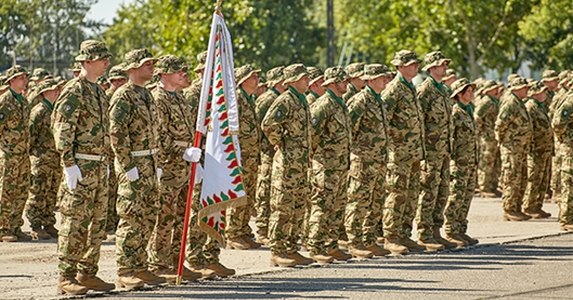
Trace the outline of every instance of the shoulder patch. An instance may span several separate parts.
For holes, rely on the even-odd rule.
[[[570,113],[566,110],[563,110],[562,115],[564,116],[566,116]]]
[[[70,93],[70,94],[66,95],[66,97],[63,101],[58,104],[57,110],[61,115],[67,119],[71,118],[71,117],[79,106],[80,102],[76,95]]]

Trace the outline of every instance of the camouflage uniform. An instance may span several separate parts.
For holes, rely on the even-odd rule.
[[[561,197],[559,204],[559,222],[561,226],[573,226],[573,116],[573,94],[571,92],[566,99],[554,112],[554,116],[552,120],[552,124],[555,134],[557,140],[560,144],[560,149],[563,160],[561,166],[561,182],[562,186]]]
[[[20,94],[16,94],[11,88],[0,97],[0,175],[0,236],[16,236],[21,234],[21,227],[24,223],[22,216],[26,201],[28,197],[29,178],[30,174],[29,145],[29,110],[28,101]],[[12,78],[28,73],[20,66],[15,66],[6,71],[6,81],[7,85]]]
[[[146,250],[157,216],[157,159],[154,155],[157,151],[157,110],[151,94],[145,87],[137,86],[130,81],[118,89],[111,98],[109,111],[111,144],[115,155],[115,169],[118,180],[117,212],[120,219],[116,233],[116,259],[119,276],[130,276],[131,272],[135,273],[147,270],[147,255]],[[145,48],[128,52],[125,56],[127,65],[126,69],[137,68],[147,61],[156,61]],[[138,169],[139,179],[132,182],[127,178],[126,173],[134,168]]]
[[[432,240],[434,235],[434,228],[440,229],[444,221],[443,213],[449,194],[451,139],[453,130],[451,117],[452,107],[448,92],[442,82],[438,83],[430,74],[417,89],[417,96],[422,112],[424,123],[425,144],[426,154],[425,159],[421,163],[421,192],[418,203],[416,218],[419,240]],[[440,51],[426,54],[424,70],[428,70],[432,67],[450,63]]]
[[[61,275],[73,278],[77,272],[96,275],[98,268],[98,264],[102,240],[105,233],[106,215],[108,200],[107,170],[110,147],[109,131],[107,126],[108,122],[106,97],[103,88],[95,83],[89,82],[84,76],[80,75],[67,84],[56,101],[52,115],[52,128],[56,150],[60,153],[61,163],[64,168],[78,166],[83,178],[77,185],[76,189],[71,190],[63,179],[60,189],[61,196],[59,207],[62,218],[58,243],[59,268]],[[84,41],[81,46],[80,54],[75,61],[104,59],[110,56],[104,43],[93,41]]]
[[[297,241],[302,231],[303,217],[309,194],[308,171],[310,167],[311,126],[309,109],[304,95],[299,93],[292,87],[289,87],[270,106],[262,121],[262,129],[271,144],[278,147],[273,159],[271,181],[271,214],[269,222],[269,229],[270,249],[273,254],[291,254],[297,252]],[[285,83],[295,82],[307,74],[306,69],[302,64],[295,64],[284,69]]]
[[[365,64],[363,63],[357,62],[359,63],[353,63],[349,65],[345,68],[345,71],[350,78],[358,78],[364,74],[364,70]],[[345,103],[347,103],[349,99],[360,92],[359,90],[350,83],[347,86],[347,90],[343,97],[342,97]]]
[[[531,146],[532,136],[532,128],[531,119],[523,102],[511,91],[515,89],[527,86],[527,81],[523,78],[514,78],[510,83],[510,90],[505,93],[500,100],[501,104],[500,111],[495,126],[496,139],[501,146],[500,148],[502,164],[502,178],[501,182],[503,191],[502,198],[504,212],[521,212],[521,205],[527,183],[527,155]]]
[[[314,102],[310,107],[311,114],[314,131],[312,146],[314,150],[313,154],[311,182],[312,186],[311,199],[312,203],[311,214],[309,222],[309,237],[308,246],[311,256],[327,254],[338,250],[339,230],[343,221],[344,215],[337,214],[346,207],[347,177],[349,165],[350,143],[351,139],[350,118],[348,111],[343,99],[337,96],[331,91],[327,89],[326,93]],[[326,86],[331,82],[343,82],[349,78],[341,67],[336,67],[325,70],[325,82],[322,86]]]
[[[27,98],[29,106],[30,109],[36,106],[43,98],[39,90],[37,85],[36,85],[32,87],[28,93]],[[32,81],[30,83],[38,81],[40,82],[47,79],[52,79],[53,76],[48,73],[45,69],[41,68],[37,68],[33,70],[32,77],[28,80]]]
[[[561,175],[562,155],[561,144],[555,135],[555,155],[552,160],[551,189],[555,195],[560,195],[562,186],[561,185]],[[567,83],[569,74],[569,71],[560,73],[560,86],[558,90],[553,97],[551,105],[547,106],[549,109],[548,114],[551,120],[554,116],[554,112],[563,104],[569,91]]]

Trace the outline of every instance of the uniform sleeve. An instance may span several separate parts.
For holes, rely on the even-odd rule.
[[[171,124],[172,124],[170,115],[168,107],[163,99],[155,99],[156,106],[157,130],[157,142],[159,150],[157,155],[160,163],[164,163],[168,161],[171,154],[175,147],[180,148],[183,152],[185,148],[176,146],[173,137],[170,133],[172,131]]]
[[[40,129],[44,120],[44,114],[39,106],[35,106],[31,111],[30,115],[29,124],[29,134],[30,132],[29,149],[31,150],[37,148],[39,143],[40,133]]]
[[[357,137],[361,122],[362,119],[364,114],[364,109],[361,104],[362,104],[359,98],[355,96],[355,97],[351,98],[348,104],[348,109],[351,122],[351,129],[353,140]]]
[[[484,125],[484,117],[487,111],[488,105],[487,107],[486,103],[485,99],[481,99],[475,102],[475,107],[474,118],[481,133],[482,130],[481,130]]]
[[[310,114],[313,131],[312,129],[312,139],[311,148],[312,152],[315,152],[319,145],[320,140],[324,130],[325,120],[326,117],[324,113],[324,108],[325,100],[320,98],[310,106]]]
[[[53,112],[52,128],[56,150],[60,152],[61,160],[65,167],[69,167],[75,165],[75,151],[74,147],[76,130],[80,112],[80,101],[77,93],[69,90],[61,95]]]
[[[495,125],[495,131],[496,139],[498,143],[502,143],[507,131],[509,124],[514,120],[515,116],[513,107],[514,103],[513,100],[507,100],[502,106],[497,117]]]
[[[261,128],[263,132],[266,136],[269,141],[272,145],[280,145],[282,140],[283,128],[283,123],[287,118],[290,110],[288,105],[283,97],[278,97],[274,102],[269,108],[263,118],[261,124]]]
[[[385,93],[383,92],[381,99],[384,104],[384,108],[386,109],[388,123],[389,121],[390,123],[393,118],[396,106],[396,101],[393,94],[391,93]]]
[[[555,135],[560,142],[564,139],[562,137],[566,134],[567,126],[571,123],[572,119],[571,114],[573,111],[573,97],[569,97],[555,112],[552,120],[552,124]]]
[[[118,161],[123,172],[127,172],[136,166],[134,159],[131,153],[131,144],[129,134],[129,129],[128,127],[130,122],[131,106],[123,93],[118,93],[116,92],[112,98],[109,112],[110,128],[110,140],[111,146],[116,158]]]

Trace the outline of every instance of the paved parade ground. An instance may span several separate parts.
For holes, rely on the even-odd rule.
[[[269,268],[270,251],[266,248],[245,251],[223,250],[221,256],[222,263],[237,270],[237,275],[228,279],[204,281],[180,286],[168,286],[137,292],[120,291],[106,296],[112,299],[174,299],[187,298],[210,299],[256,299],[279,298],[328,299],[334,298],[371,299],[570,299],[573,291],[573,235],[560,231],[556,218],[557,204],[547,202],[543,208],[554,215],[549,219],[520,222],[503,222],[500,199],[487,199],[475,197],[470,212],[468,234],[480,240],[480,244],[470,248],[437,253],[426,253],[363,261],[351,260],[347,263],[337,263],[324,267],[314,266],[290,269]],[[42,299],[59,298],[56,294],[57,267],[56,240],[21,243],[0,243],[0,294],[2,299]],[[116,282],[116,275],[113,243],[105,241],[102,251],[99,274],[105,281]],[[87,297],[102,295],[91,291]]]

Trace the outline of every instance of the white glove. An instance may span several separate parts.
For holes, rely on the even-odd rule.
[[[156,172],[158,181],[159,181],[162,175],[163,170],[161,169],[163,168],[157,168],[157,171]]]
[[[110,165],[107,165],[107,177],[109,180],[110,176]]]
[[[195,185],[200,184],[202,182],[203,176],[204,171],[201,165],[202,164],[197,163],[196,167],[195,178]]]
[[[77,185],[78,181],[82,181],[83,179],[81,172],[78,166],[76,165],[72,165],[74,166],[64,168],[64,171],[67,183],[68,189],[73,190],[77,188]]]
[[[189,162],[198,162],[200,159],[202,154],[202,150],[200,148],[192,147],[186,149],[184,155],[183,154],[183,159]]]
[[[139,176],[137,167],[135,167],[125,173],[127,178],[130,182],[133,182],[139,179]]]

